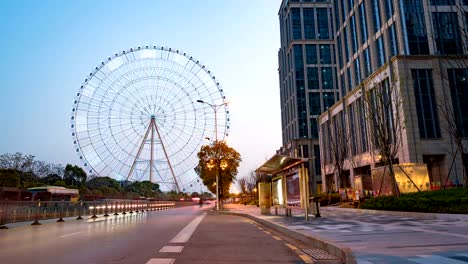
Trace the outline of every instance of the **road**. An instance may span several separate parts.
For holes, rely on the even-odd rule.
[[[212,214],[207,211],[207,207],[193,206],[121,216],[100,217],[96,220],[88,219],[78,221],[74,220],[63,223],[52,223],[35,226],[24,225],[0,231],[0,263],[140,263],[144,264],[183,263],[300,263],[309,262],[307,256],[301,255],[295,246],[243,217]]]
[[[268,216],[260,215],[258,208],[240,205],[227,205],[226,207],[235,212],[254,215],[256,217],[263,219],[292,230],[324,240],[333,242],[350,248],[356,256],[358,264],[437,264],[441,263],[456,264],[468,264],[468,220],[423,219],[407,216],[408,217],[380,214],[359,213],[351,209],[322,208],[321,213],[322,217],[318,218],[312,217],[309,222],[304,221],[303,214],[297,214],[293,217],[289,217],[272,215]]]

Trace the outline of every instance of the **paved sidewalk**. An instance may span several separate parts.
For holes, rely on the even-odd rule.
[[[393,263],[414,264],[437,263],[464,264],[468,263],[468,219],[461,217],[461,219],[424,219],[407,216],[399,216],[391,214],[373,214],[360,211],[321,208],[321,218],[310,217],[309,222],[305,222],[303,210],[293,210],[293,217],[277,216],[273,215],[267,216],[260,214],[260,208],[253,206],[247,206],[235,204],[228,204],[224,207],[231,212],[245,214],[289,230],[293,230],[305,235],[331,242],[342,247],[351,249],[356,258],[358,263]]]

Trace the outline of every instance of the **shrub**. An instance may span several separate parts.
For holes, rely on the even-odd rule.
[[[387,196],[372,198],[367,200],[361,204],[360,208],[367,209],[401,211],[426,212],[437,213],[461,213],[465,214],[468,213],[468,189],[448,189],[446,190],[428,191],[406,194],[402,194],[399,198],[392,196]]]

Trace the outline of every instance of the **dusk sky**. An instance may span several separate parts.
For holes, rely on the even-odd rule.
[[[281,145],[281,128],[277,54],[280,44],[278,11],[281,0],[212,0],[192,1],[186,0],[108,1],[16,1],[0,1],[0,30],[2,37],[0,44],[0,69],[2,80],[0,102],[0,154],[19,152],[35,155],[37,159],[55,163],[82,165],[74,151],[69,121],[74,97],[87,74],[104,59],[119,51],[140,45],[161,45],[179,49],[194,56],[208,67],[222,86],[230,103],[231,127],[229,144],[241,153],[243,161],[239,169],[238,177],[242,177],[268,159]]]

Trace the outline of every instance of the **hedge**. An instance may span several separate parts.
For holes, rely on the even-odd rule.
[[[372,198],[365,201],[360,205],[360,208],[365,209],[385,210],[394,211],[424,212],[433,213],[443,213],[464,214],[468,214],[468,189],[458,188],[460,189],[452,189],[432,191],[427,191],[407,194],[403,194],[398,198],[394,196],[387,196]]]

